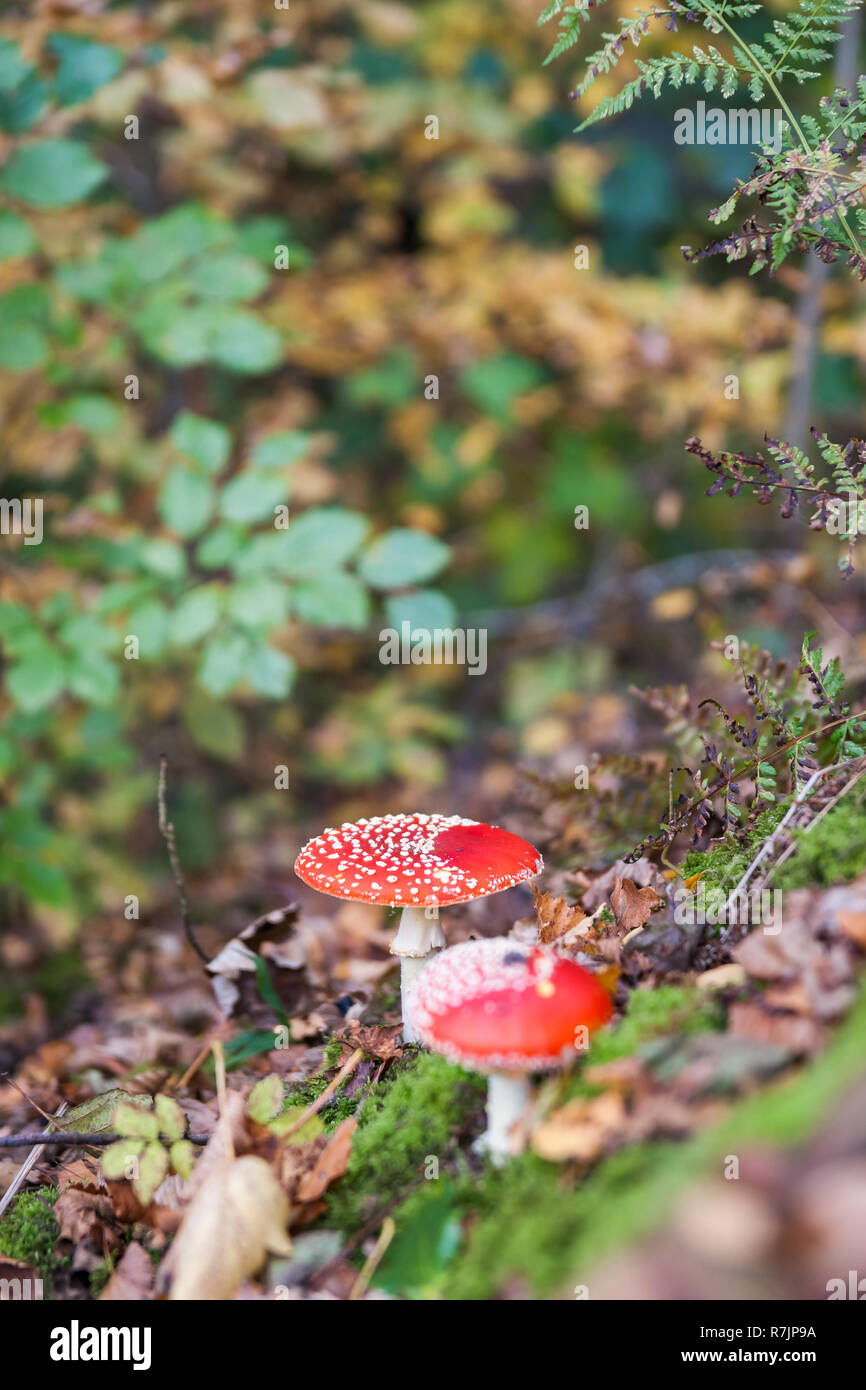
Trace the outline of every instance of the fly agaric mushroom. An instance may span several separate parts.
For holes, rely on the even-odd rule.
[[[501,937],[468,941],[447,949],[429,964],[415,984],[408,1001],[411,1023],[422,1043],[463,1067],[488,1074],[487,1131],[478,1144],[500,1165],[511,1154],[510,1131],[525,1109],[529,1094],[528,1074],[567,1066],[593,1030],[607,1022],[613,1009],[607,992],[591,972],[546,947],[522,948],[514,939]]]
[[[304,846],[295,863],[295,872],[306,883],[322,892],[344,899],[403,908],[399,928],[389,950],[401,958],[401,987],[405,1041],[416,1040],[405,1015],[408,992],[431,952],[446,945],[438,917],[439,906],[469,901],[507,889],[519,882],[536,876],[544,866],[540,854],[530,843],[503,829],[460,817],[414,813],[371,818],[326,830]]]

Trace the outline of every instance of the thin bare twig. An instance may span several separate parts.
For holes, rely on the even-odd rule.
[[[164,754],[160,758],[158,792],[159,828],[166,844],[170,863],[178,895],[184,932],[188,941],[203,962],[208,965],[209,958],[198,943],[192,927],[185,885],[181,870],[177,851],[173,824],[167,819],[166,799],[167,759]]]
[[[38,1162],[45,1148],[44,1136],[40,1136],[38,1141],[26,1158],[6,1191],[0,1199],[0,1216],[4,1212],[25,1181],[28,1175]],[[56,1118],[59,1119],[69,1107],[67,1102],[63,1102],[58,1110]],[[51,1125],[54,1121],[49,1117],[49,1128],[43,1133],[49,1136],[52,1132]]]
[[[31,1145],[48,1146],[71,1146],[78,1145],[95,1146],[115,1143],[129,1137],[118,1133],[97,1133],[67,1131],[58,1133],[23,1132],[16,1135],[0,1137],[0,1149]],[[198,1145],[205,1145],[211,1136],[203,1134],[191,1134],[185,1137],[192,1143]],[[173,1136],[160,1136],[169,1139]]]
[[[362,1299],[379,1264],[396,1233],[396,1223],[390,1215],[385,1217],[381,1232],[374,1248],[366,1260],[353,1285],[349,1295],[349,1301],[356,1301]]]

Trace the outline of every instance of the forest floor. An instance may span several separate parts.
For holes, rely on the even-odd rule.
[[[521,943],[550,942],[599,973],[614,996],[615,1016],[576,1069],[540,1079],[512,1160],[496,1170],[471,1147],[484,1125],[484,1080],[401,1040],[397,971],[382,910],[323,899],[310,892],[240,932],[205,969],[179,935],[173,904],[157,924],[115,923],[87,936],[83,958],[57,958],[27,985],[25,1014],[2,1025],[7,1074],[0,1084],[4,1136],[39,1128],[66,1103],[60,1126],[77,1133],[125,1135],[109,1149],[80,1141],[44,1150],[0,1222],[0,1277],[38,1272],[55,1299],[189,1297],[382,1298],[541,1298],[826,1297],[827,1280],[857,1266],[866,1184],[866,998],[856,984],[866,946],[866,877],[859,862],[866,811],[854,795],[826,806],[821,828],[787,858],[783,929],[690,923],[676,907],[684,885],[736,880],[765,843],[780,815],[772,811],[742,844],[691,852],[678,874],[643,859],[594,872],[550,868],[533,900],[526,888],[450,910],[443,918],[450,941],[511,931]],[[0,1193],[15,1179],[28,1151],[0,1149]],[[525,816],[519,828],[546,850],[552,833]]]

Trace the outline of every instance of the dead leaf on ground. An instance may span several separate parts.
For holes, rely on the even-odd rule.
[[[577,935],[581,935],[580,925],[588,921],[587,915],[580,905],[568,903],[564,897],[559,897],[549,892],[541,892],[532,884],[532,889],[536,906],[538,942],[542,944],[552,944],[573,931]]]
[[[296,1195],[297,1200],[304,1203],[319,1200],[331,1183],[342,1177],[346,1170],[351,1153],[352,1139],[357,1123],[355,1117],[347,1117],[336,1129],[318,1159],[314,1168],[303,1176],[297,1188]]]
[[[820,1047],[823,1039],[823,1031],[813,1019],[780,1013],[771,1013],[759,1003],[734,1003],[729,1010],[729,1032],[731,1036],[746,1038],[784,1048],[795,1056],[810,1055]]]
[[[631,878],[618,877],[611,892],[610,901],[616,920],[617,927],[624,934],[635,930],[644,926],[654,912],[664,904],[664,900],[650,884],[640,889]]]
[[[839,910],[836,915],[842,933],[862,949],[866,951],[866,912]]]
[[[53,1210],[60,1227],[60,1236],[76,1243],[91,1233],[98,1224],[112,1225],[116,1216],[109,1196],[92,1189],[69,1188],[58,1197]]]
[[[591,1099],[576,1099],[555,1110],[531,1133],[531,1146],[537,1154],[551,1162],[561,1162],[572,1159],[587,1161],[594,1159],[602,1153],[608,1143],[625,1125],[626,1113],[622,1095],[611,1090]]]
[[[101,1295],[101,1301],[134,1301],[154,1299],[155,1269],[150,1257],[141,1244],[134,1241],[128,1246]]]
[[[287,1233],[289,1202],[267,1162],[253,1155],[246,1155],[213,1170],[196,1192],[173,1243],[159,1271],[158,1288],[172,1300],[230,1300],[247,1277],[257,1272],[268,1253],[287,1255],[292,1247]]]
[[[360,1048],[370,1056],[384,1060],[388,1060],[402,1056],[402,1047],[400,1041],[402,1034],[402,1024],[393,1027],[368,1025],[363,1027],[356,1020],[352,1020],[345,1031],[343,1042],[353,1050]]]

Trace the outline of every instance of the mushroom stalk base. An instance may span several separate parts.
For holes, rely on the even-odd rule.
[[[397,934],[391,944],[390,952],[401,957],[401,1002],[403,1021],[403,1040],[408,1043],[417,1041],[417,1035],[408,1020],[408,997],[414,982],[423,970],[431,953],[445,945],[445,937],[438,919],[438,909],[432,905],[426,908],[408,906],[403,909]]]
[[[522,1074],[500,1072],[489,1075],[487,1107],[488,1128],[477,1142],[477,1148],[488,1154],[495,1166],[501,1166],[517,1151],[510,1134],[513,1126],[524,1115],[530,1096],[529,1078]]]

